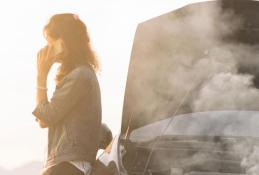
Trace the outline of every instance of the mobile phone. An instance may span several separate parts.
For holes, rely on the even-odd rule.
[[[51,47],[52,47],[52,53],[51,53],[54,57],[58,55],[63,52],[64,48],[63,47],[63,41],[60,39],[59,39],[55,41],[54,42]]]

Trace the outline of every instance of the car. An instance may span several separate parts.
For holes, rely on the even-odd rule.
[[[250,0],[220,0],[216,1],[206,1],[190,4],[139,24],[137,28],[131,55],[125,92],[122,117],[121,132],[112,140],[103,153],[99,156],[93,169],[93,174],[134,175],[237,175],[244,174],[255,175],[259,173],[259,65],[259,2]]]

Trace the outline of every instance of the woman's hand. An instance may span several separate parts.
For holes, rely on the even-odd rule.
[[[40,50],[37,55],[37,68],[38,78],[47,79],[47,77],[52,65],[53,65],[55,60],[52,56],[51,58],[52,47],[46,46]]]
[[[48,74],[55,60],[53,56],[51,56],[51,52],[53,52],[53,48],[49,46],[46,46],[39,51],[37,55],[37,86],[36,101],[36,105],[43,101],[47,101],[48,100],[47,93],[47,80]],[[42,124],[43,127],[46,125]],[[40,125],[41,127],[41,122]]]

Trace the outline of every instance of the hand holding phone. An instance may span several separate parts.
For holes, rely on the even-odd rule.
[[[43,48],[38,52],[37,59],[37,63],[38,75],[42,75],[45,77],[47,76],[49,71],[51,67],[57,60],[59,56],[64,53],[64,45],[63,40],[59,39],[57,41],[56,39],[53,43],[49,44]]]

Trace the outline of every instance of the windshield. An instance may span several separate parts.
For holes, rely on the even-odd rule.
[[[151,140],[159,136],[165,135],[172,136],[211,136],[234,137],[255,137],[259,138],[259,111],[213,111],[209,112],[202,112],[186,114],[168,118],[148,125],[134,130],[130,135],[130,141],[144,141]]]

